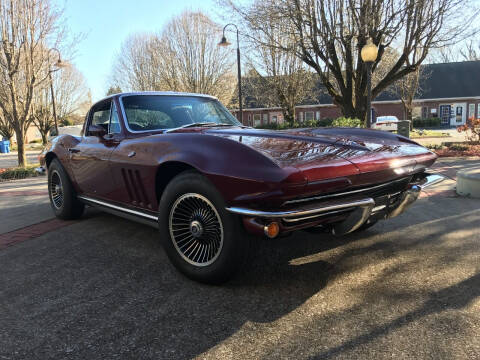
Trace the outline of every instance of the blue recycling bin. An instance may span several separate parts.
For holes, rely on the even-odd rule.
[[[2,140],[4,141],[0,141],[0,153],[9,153],[10,151],[10,142],[7,140]]]

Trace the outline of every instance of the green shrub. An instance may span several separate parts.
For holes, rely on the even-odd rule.
[[[36,139],[29,142],[31,144],[38,143],[42,143],[42,139]]]
[[[334,120],[333,118],[324,118],[318,121],[318,127],[331,127]]]
[[[427,144],[426,147],[431,150],[440,150],[444,148],[444,145],[442,144]]]
[[[62,120],[61,118],[60,124],[61,122],[61,126],[70,126],[74,125],[74,123],[71,119],[67,118],[63,118]]]
[[[454,144],[456,143],[448,145],[448,147],[449,149],[455,151],[465,151],[469,149],[469,146],[465,144]]]
[[[333,121],[331,126],[338,127],[360,127],[364,126],[362,121],[358,119],[352,118],[339,117]]]
[[[423,128],[440,127],[442,124],[442,119],[437,117],[438,118],[431,118],[421,119],[419,118],[413,119],[413,127],[416,128]]]
[[[299,123],[300,122],[295,122],[292,124],[285,122],[281,124],[277,123],[263,124],[255,127],[258,129],[262,129],[279,130],[295,128],[305,128],[328,127],[363,127],[363,123],[360,119],[356,119],[341,117],[336,119],[326,118],[319,120],[310,120]]]
[[[0,181],[7,180],[23,179],[25,178],[38,176],[38,174],[35,170],[35,168],[39,166],[38,164],[36,165],[29,165],[25,167],[18,167],[14,168],[2,169],[0,171]]]

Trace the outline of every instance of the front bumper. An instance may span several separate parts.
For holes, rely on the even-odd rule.
[[[261,234],[266,223],[273,221],[278,221],[283,232],[304,228],[313,227],[334,220],[331,226],[333,234],[342,235],[355,231],[371,218],[376,219],[392,218],[401,214],[416,201],[422,189],[438,183],[444,180],[443,176],[435,174],[426,174],[421,181],[409,185],[407,189],[401,192],[381,197],[383,202],[378,201],[381,198],[365,197],[357,194],[347,199],[324,201],[318,201],[310,204],[278,211],[266,211],[237,207],[228,207],[227,211],[243,216],[245,225],[250,232]]]

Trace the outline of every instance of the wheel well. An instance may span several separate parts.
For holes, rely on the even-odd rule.
[[[52,160],[57,157],[53,152],[50,152],[46,154],[45,159],[46,168],[48,169],[49,166]]]
[[[161,197],[163,192],[168,184],[174,177],[183,172],[189,170],[196,170],[195,168],[185,163],[172,161],[173,162],[167,162],[159,166],[156,173],[155,183],[156,185],[156,197],[159,202]]]

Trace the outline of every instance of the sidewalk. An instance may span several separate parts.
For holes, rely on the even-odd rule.
[[[0,183],[0,234],[5,233],[45,221],[54,217],[53,213],[50,207],[47,189],[46,175],[40,177],[10,181]]]
[[[18,153],[16,152],[12,152],[8,153],[0,153],[0,169],[5,168],[9,168],[18,166]],[[39,155],[41,151],[39,150],[28,150],[27,152],[26,150],[27,163],[30,164],[38,164],[38,155]]]

